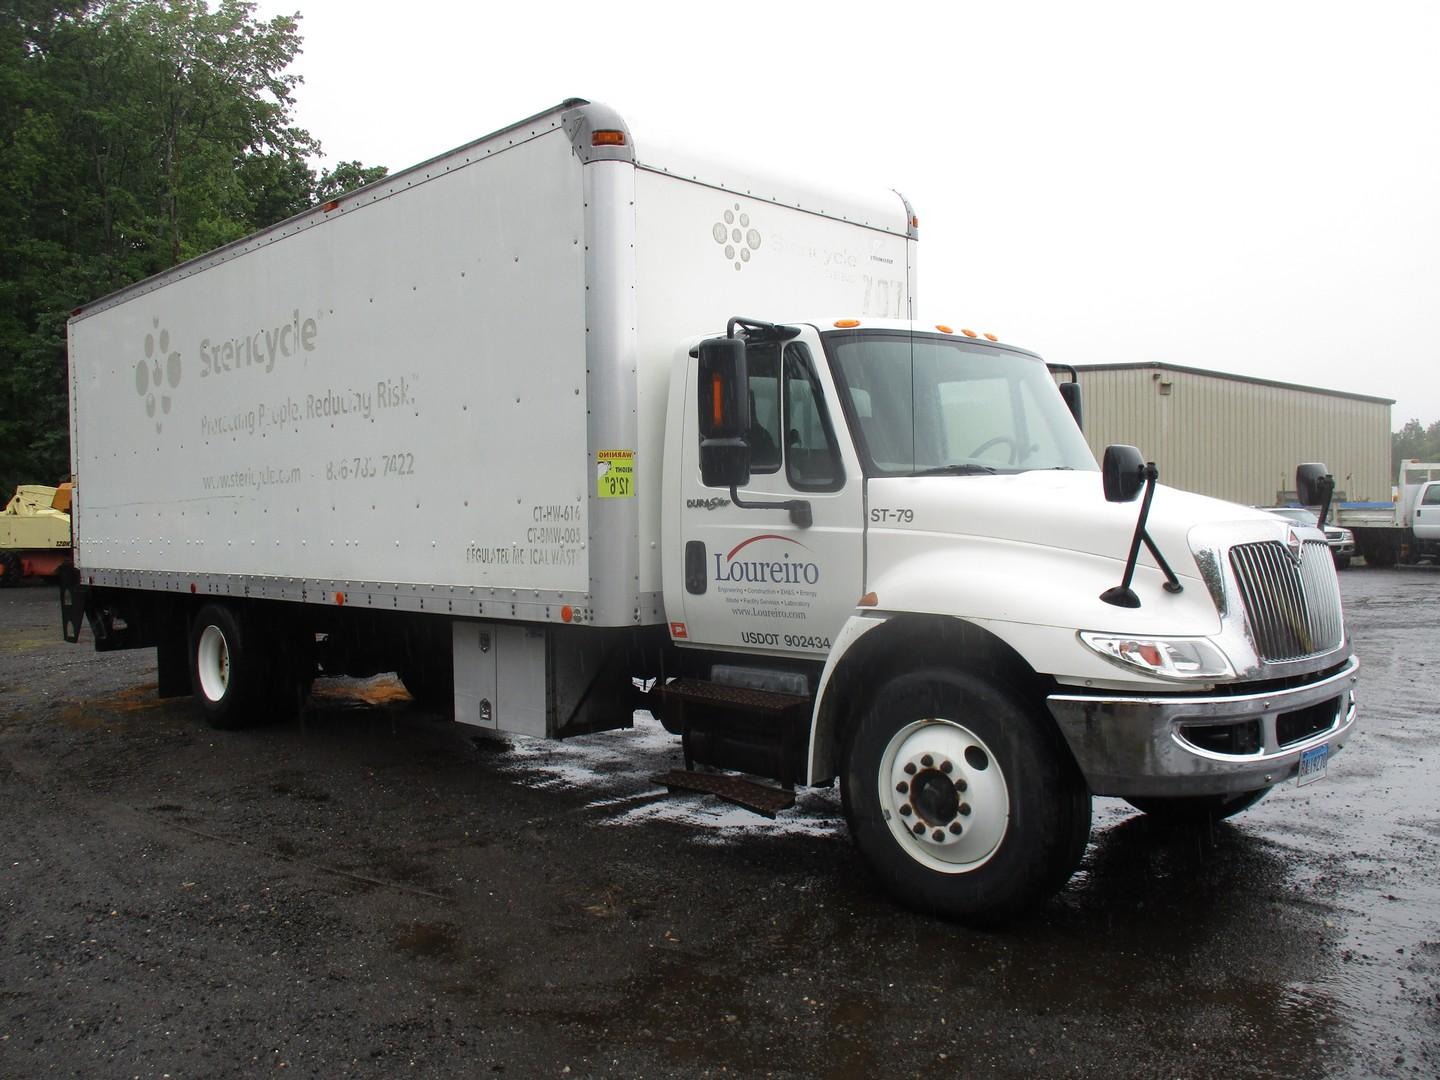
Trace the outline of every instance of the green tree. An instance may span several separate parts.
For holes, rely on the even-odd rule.
[[[19,482],[49,481],[69,471],[65,321],[76,306],[273,223],[344,190],[384,176],[385,169],[345,161],[319,174],[311,164],[321,148],[315,138],[293,123],[293,92],[301,79],[288,70],[301,48],[297,15],[258,20],[245,0],[0,0],[0,364],[0,495]]]
[[[1440,420],[1424,427],[1418,419],[1411,418],[1399,431],[1392,433],[1392,474],[1398,474],[1400,460],[1417,460],[1427,462],[1440,462]]]

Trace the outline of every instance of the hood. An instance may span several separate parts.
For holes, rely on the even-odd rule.
[[[1052,470],[993,475],[878,478],[868,481],[867,492],[872,524],[875,508],[901,507],[914,510],[913,523],[904,527],[931,532],[1058,548],[1123,561],[1127,556],[1143,500],[1112,504],[1105,500],[1100,472]],[[1196,577],[1199,572],[1191,548],[1191,531],[1220,524],[1244,523],[1252,527],[1257,537],[1283,535],[1286,524],[1260,511],[1158,484],[1146,526],[1149,534],[1178,575]],[[1142,549],[1141,564],[1154,565],[1147,552]]]

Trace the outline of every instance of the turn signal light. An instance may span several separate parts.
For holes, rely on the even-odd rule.
[[[592,146],[623,146],[626,142],[625,132],[618,130],[597,130],[592,133]]]

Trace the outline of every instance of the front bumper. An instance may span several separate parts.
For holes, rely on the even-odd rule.
[[[1121,796],[1172,796],[1230,794],[1272,786],[1295,776],[1302,751],[1328,744],[1331,755],[1341,749],[1354,729],[1358,661],[1351,656],[1342,668],[1315,682],[1268,692],[1230,696],[1053,694],[1046,700],[1093,794]]]

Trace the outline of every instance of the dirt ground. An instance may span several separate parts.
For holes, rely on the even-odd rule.
[[[151,653],[100,654],[61,642],[54,590],[34,587],[0,592],[0,1076],[251,1076],[270,1071],[319,1076],[740,1076],[1425,1077],[1440,1075],[1440,778],[1440,569],[1346,571],[1340,578],[1361,662],[1362,734],[1333,759],[1325,782],[1277,790],[1255,809],[1215,828],[1161,830],[1116,800],[1097,800],[1095,834],[1081,870],[1063,893],[1032,918],[1003,932],[983,932],[903,912],[882,895],[846,837],[835,792],[808,792],[773,824],[698,796],[669,796],[648,778],[679,763],[678,745],[654,724],[554,745],[483,736],[422,711],[389,679],[322,687],[303,722],[233,734],[206,730],[188,701],[158,701]]]

